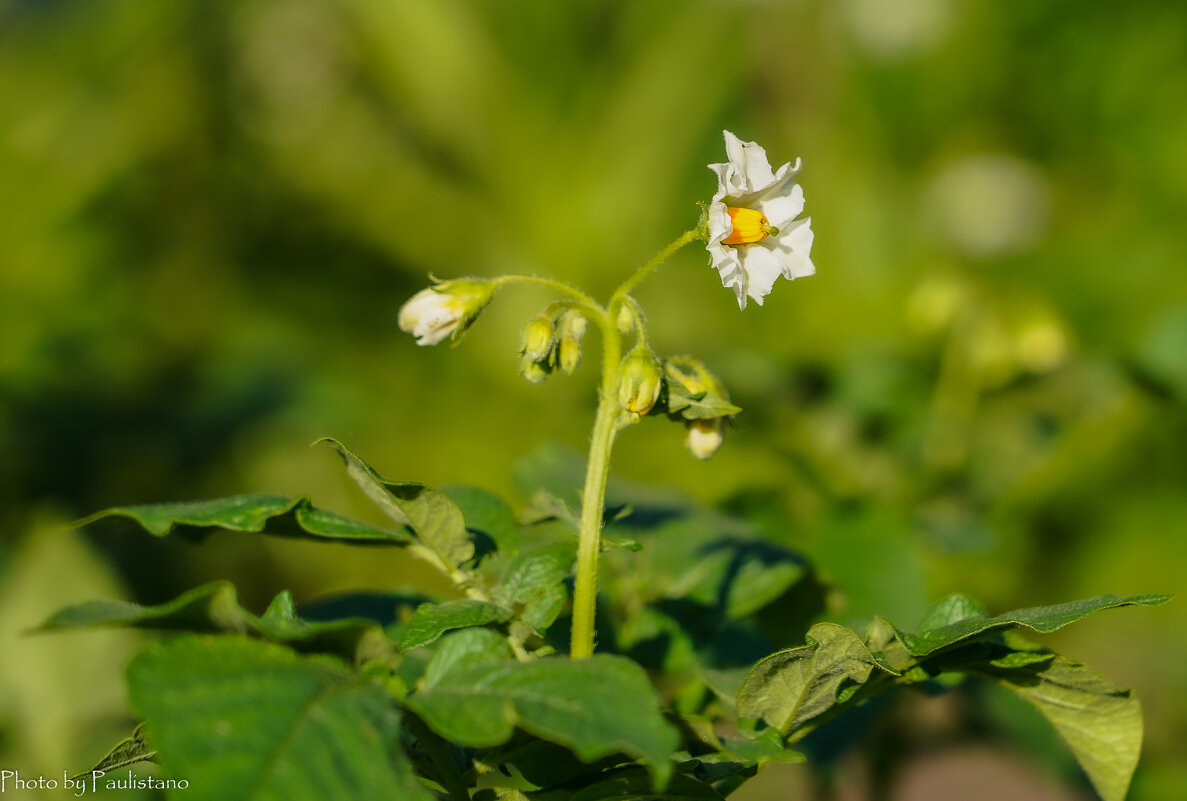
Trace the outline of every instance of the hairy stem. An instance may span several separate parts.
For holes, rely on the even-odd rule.
[[[597,318],[606,317],[606,311],[594,298],[577,288],[565,282],[541,276],[512,274],[514,275],[504,275],[494,279],[499,286],[510,283],[533,284],[543,286],[568,295],[576,300],[580,305],[585,307],[590,315]]]
[[[598,562],[606,485],[609,473],[609,460],[620,411],[617,392],[621,346],[620,336],[612,321],[606,320],[602,327],[604,334],[602,382],[599,393],[599,402],[592,435],[585,483],[583,493],[574,595],[570,654],[572,658],[588,658],[594,651]]]
[[[640,343],[647,343],[641,311],[629,292],[680,248],[703,236],[702,226],[684,233],[658,253],[618,287],[606,309],[584,298],[582,302],[590,304],[599,311],[598,320],[604,335],[602,380],[599,392],[599,402],[592,434],[583,495],[574,592],[570,656],[576,659],[592,657],[595,643],[595,623],[598,567],[604,511],[605,491],[609,473],[610,455],[621,412],[618,396],[618,388],[622,351],[621,335],[617,328],[617,313],[626,303],[635,317],[635,329]],[[575,296],[582,294],[570,288],[569,294]]]
[[[674,253],[686,245],[702,236],[702,232],[699,227],[686,232],[668,245],[634,273],[615,291],[611,306],[618,305],[613,302],[626,295],[667,260]]]

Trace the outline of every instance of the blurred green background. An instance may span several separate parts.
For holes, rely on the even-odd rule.
[[[698,247],[685,249],[639,290],[659,351],[696,354],[721,376],[744,411],[717,457],[700,464],[684,452],[678,427],[650,420],[619,438],[614,471],[744,515],[809,556],[832,584],[829,618],[854,625],[878,613],[909,624],[930,600],[964,589],[997,611],[1100,594],[1179,591],[1187,555],[1187,8],[1159,0],[1006,0],[799,0],[522,1],[462,0],[0,0],[0,767],[49,776],[85,769],[130,727],[120,671],[143,637],[121,632],[32,637],[20,634],[63,605],[94,596],[156,602],[213,577],[236,580],[250,608],[287,587],[301,600],[342,589],[425,582],[404,557],[303,544],[214,538],[204,546],[67,530],[62,524],[105,506],[264,491],[303,494],[347,514],[367,515],[329,451],[307,447],[320,435],[340,437],[392,478],[475,484],[523,501],[514,466],[543,447],[582,449],[592,417],[597,338],[577,375],[530,386],[516,375],[519,326],[552,299],[542,289],[505,290],[457,348],[419,348],[395,327],[396,310],[427,278],[537,271],[605,295],[633,268],[691,225],[716,184],[704,164],[722,160],[722,128],[762,143],[776,164],[801,156],[818,272],[740,313]],[[1149,731],[1132,798],[1180,801],[1187,793],[1186,606],[1179,600],[1161,608],[1104,614],[1044,641],[1142,694]],[[1055,792],[1084,793],[1065,758],[1013,746]],[[783,798],[811,784],[800,767],[775,769],[751,798]]]

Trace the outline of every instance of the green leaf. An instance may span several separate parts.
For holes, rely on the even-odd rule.
[[[1129,605],[1159,605],[1170,599],[1169,595],[1141,595],[1121,597],[1112,594],[1057,605],[1017,610],[993,617],[987,617],[984,608],[976,601],[963,594],[955,594],[938,602],[925,614],[919,634],[909,634],[895,627],[896,635],[912,656],[921,657],[955,644],[1006,629],[1017,627],[1027,628],[1040,633],[1049,633],[1100,610]]]
[[[439,604],[427,603],[418,608],[404,630],[399,643],[400,650],[406,651],[431,643],[448,630],[476,626],[483,626],[493,623],[502,623],[511,619],[512,611],[502,606],[482,601],[468,599],[443,602]]]
[[[761,539],[737,523],[710,513],[695,513],[681,516],[659,525],[647,542],[655,575],[652,585],[655,593],[664,597],[687,599],[715,609],[726,619],[735,620],[753,614],[778,598],[808,573],[805,560],[796,553]]]
[[[412,540],[406,533],[382,528],[363,522],[349,519],[313,506],[307,497],[292,499],[276,495],[253,494],[204,501],[119,507],[104,510],[81,520],[77,525],[84,526],[107,517],[130,518],[151,534],[162,537],[177,533],[200,538],[216,529],[250,533],[264,533],[277,536],[383,545],[404,545]]]
[[[589,659],[546,658],[523,663],[506,663],[447,673],[436,685],[409,696],[405,701],[436,733],[459,744],[476,747],[492,747],[506,742],[518,727],[538,737],[563,745],[586,762],[620,752],[643,761],[658,785],[663,786],[672,771],[668,756],[678,743],[677,732],[663,719],[655,693],[642,669],[626,658],[599,654]]]
[[[722,397],[705,392],[691,394],[677,381],[665,381],[666,393],[666,403],[662,398],[660,403],[665,403],[663,410],[670,414],[677,415],[687,420],[719,418],[738,414],[743,410]]]
[[[466,529],[478,538],[486,537],[493,543],[500,554],[507,555],[515,553],[519,549],[520,528],[514,512],[502,498],[488,491],[476,487],[455,485],[442,488],[442,492],[454,502],[462,513]]]
[[[376,503],[394,522],[411,527],[420,542],[435,554],[447,567],[454,568],[470,560],[474,555],[474,543],[471,535],[467,532],[462,514],[455,503],[445,494],[415,482],[395,482],[384,479],[356,454],[338,441],[327,438],[318,441],[330,443],[338,452],[346,465],[348,474],[372,501]]]
[[[113,747],[100,761],[87,771],[77,774],[70,778],[77,780],[82,777],[90,779],[95,772],[106,773],[143,761],[153,760],[156,755],[156,750],[150,742],[145,731],[144,724],[140,724],[133,730],[132,734]]]
[[[432,658],[425,669],[422,687],[427,688],[436,685],[449,673],[467,670],[482,665],[500,662],[512,659],[513,654],[506,638],[500,633],[488,628],[474,627],[448,633],[439,641]]]
[[[571,573],[575,552],[571,544],[563,544],[539,551],[520,554],[511,562],[493,593],[494,600],[517,611],[518,618],[538,632],[546,630],[561,612],[568,595],[564,582]]]
[[[327,658],[299,656],[287,648],[236,636],[183,636],[152,646],[133,660],[128,670],[131,702],[145,717],[161,760],[172,776],[190,781],[185,797],[194,801],[257,801],[323,801],[328,798],[391,798],[431,801],[432,795],[417,782],[399,744],[400,716],[384,689]]]
[[[737,707],[740,716],[759,717],[785,735],[791,734],[850,698],[857,687],[866,683],[874,669],[886,672],[886,668],[878,663],[857,634],[844,627],[829,622],[812,626],[807,635],[806,645],[778,652],[758,662],[744,679],[738,694]]]
[[[1051,723],[1070,748],[1094,787],[1105,801],[1123,801],[1139,758],[1143,731],[1142,715],[1138,699],[1131,690],[1123,689],[1084,665],[1055,654],[1016,651],[981,665],[969,665],[963,669],[986,677],[1017,694],[1037,708]]]
[[[60,610],[40,626],[40,630],[47,631],[87,627],[126,627],[203,632],[248,633],[286,644],[303,651],[333,653],[359,662],[391,653],[392,644],[378,624],[369,620],[352,618],[323,622],[308,622],[295,615],[291,594],[284,592],[277,596],[263,617],[258,617],[239,606],[235,586],[219,580],[191,590],[166,603],[149,607],[122,601],[90,601]]]

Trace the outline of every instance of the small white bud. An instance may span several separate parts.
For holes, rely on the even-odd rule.
[[[720,448],[723,443],[725,428],[725,418],[712,418],[710,419],[699,419],[686,421],[685,445],[697,459],[705,460],[713,456]]]

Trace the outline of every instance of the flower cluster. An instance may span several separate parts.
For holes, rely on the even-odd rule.
[[[510,282],[532,283],[557,289],[569,297],[548,307],[524,326],[520,348],[520,374],[535,384],[558,370],[570,375],[580,362],[582,341],[590,321],[596,321],[609,344],[600,401],[617,422],[601,435],[613,438],[614,432],[649,415],[664,415],[685,425],[685,445],[699,459],[709,458],[721,447],[728,422],[740,409],[731,403],[725,387],[701,362],[686,356],[661,358],[648,346],[643,313],[630,291],[679,247],[702,238],[725,287],[732,290],[743,310],[751,298],[761,305],[780,275],[790,280],[816,272],[809,255],[813,237],[809,218],[801,218],[805,197],[798,181],[799,161],[773,169],[763,148],[724,131],[727,161],[708,165],[718,178],[717,188],[697,227],[685,233],[622,284],[605,307],[574,287],[543,277],[507,275],[492,279],[465,278],[437,283],[413,296],[399,311],[399,327],[415,336],[418,345],[435,345],[449,338],[456,341],[486,307],[498,287]],[[633,337],[633,346],[622,356],[623,337]]]

